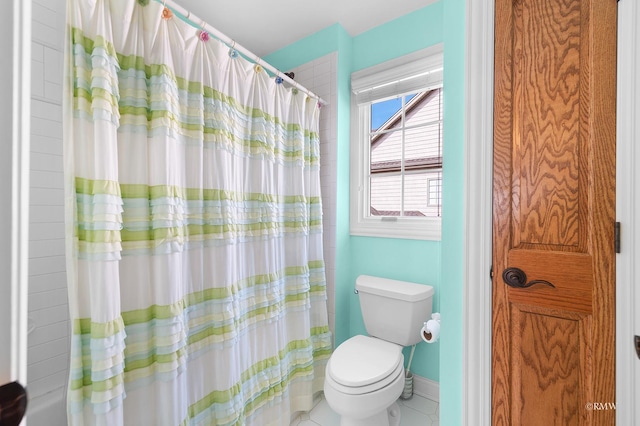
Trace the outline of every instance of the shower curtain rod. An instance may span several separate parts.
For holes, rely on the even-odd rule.
[[[329,104],[319,96],[312,92],[289,77],[279,70],[263,60],[259,57],[220,31],[208,24],[202,19],[196,16],[172,0],[154,0],[157,2],[171,9],[179,15],[186,22],[196,28],[201,28],[207,31],[208,33],[224,43],[231,48],[236,50],[257,64],[261,66],[303,92],[312,98],[316,98],[323,107]],[[197,26],[194,20],[202,22],[201,26]]]

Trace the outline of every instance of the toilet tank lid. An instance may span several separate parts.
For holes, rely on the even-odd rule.
[[[356,289],[360,292],[372,294],[408,301],[418,301],[426,299],[433,296],[434,290],[432,286],[410,282],[403,281],[384,278],[365,275],[360,275],[356,280]]]

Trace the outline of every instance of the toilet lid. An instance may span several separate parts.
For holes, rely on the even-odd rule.
[[[403,361],[401,346],[379,339],[360,335],[353,337],[338,346],[331,357],[327,369],[333,380],[344,386],[357,387],[365,386],[382,380],[394,372]]]

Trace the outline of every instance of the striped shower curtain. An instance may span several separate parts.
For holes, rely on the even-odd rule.
[[[142,0],[68,0],[68,34],[66,60],[64,165],[66,184],[67,261],[72,333],[70,375],[67,405],[70,425],[289,425],[291,412],[310,409],[313,393],[322,389],[325,364],[332,348],[327,319],[319,176],[318,102],[305,94],[289,88],[227,46],[179,18],[161,4]]]

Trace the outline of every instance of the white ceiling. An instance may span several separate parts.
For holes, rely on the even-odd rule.
[[[370,29],[433,3],[438,0],[225,0],[175,0],[178,4],[234,40],[260,57],[264,56],[329,26],[339,22],[352,37]]]

